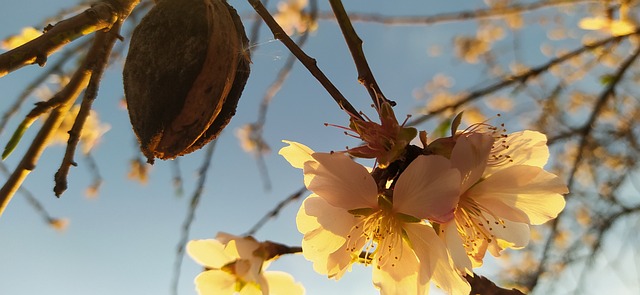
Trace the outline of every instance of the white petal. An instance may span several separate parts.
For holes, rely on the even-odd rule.
[[[418,282],[418,274],[416,273],[405,277],[398,281],[395,280],[387,273],[374,268],[373,271],[373,282],[375,287],[380,290],[380,295],[394,295],[417,294],[427,294],[429,285],[420,285]]]
[[[400,176],[395,186],[393,200],[394,211],[420,218],[427,218],[441,222],[445,222],[453,218],[453,213],[459,199],[460,174],[457,169],[450,168],[451,162],[444,157],[436,155],[420,156],[411,163]]]
[[[316,153],[312,156],[317,162],[307,161],[304,167],[305,181],[307,188],[324,199],[333,206],[347,210],[365,208],[377,208],[377,187],[374,180],[365,167],[355,162],[343,153]]]
[[[194,280],[197,291],[199,295],[224,294],[235,294],[236,277],[226,272],[217,270],[211,270],[200,273]]]
[[[483,206],[490,209],[491,213],[501,218],[508,219],[512,221],[533,224],[541,224],[557,216],[564,209],[565,201],[561,194],[569,192],[563,181],[553,174],[545,171],[538,167],[521,165],[511,167],[497,172],[467,191],[468,196]]]
[[[546,135],[535,131],[526,130],[509,134],[504,140],[504,142],[497,141],[496,145],[504,144],[509,148],[500,153],[500,154],[509,156],[511,161],[505,162],[498,166],[488,166],[485,172],[485,176],[495,173],[500,170],[510,167],[520,165],[536,166],[542,168],[547,163],[549,156],[549,151],[547,145],[547,140]]]
[[[454,268],[453,263],[447,252],[444,244],[437,236],[434,230],[430,227],[419,224],[407,224],[405,228],[416,254],[420,261],[422,270],[420,274],[421,282],[426,282],[431,278],[438,286],[449,294],[469,294],[470,288],[466,280],[463,279]]]
[[[351,234],[355,237],[362,235],[362,231],[351,230],[358,220],[354,216],[340,208],[334,207],[327,203],[324,199],[312,194],[304,202],[298,213],[296,220],[299,231],[305,235],[302,242],[303,254],[306,258],[314,263],[314,270],[319,273],[332,277],[338,278],[348,270],[353,261],[352,252],[346,251],[346,244],[349,240],[346,237]],[[363,246],[363,242],[355,246],[354,250],[358,255]]]
[[[213,239],[209,239],[205,240],[194,240],[187,242],[186,251],[190,257],[200,264],[206,267],[219,269],[226,264],[235,260],[236,257],[229,256],[224,251],[225,245],[218,241]]]
[[[418,274],[420,265],[413,251],[406,242],[403,241],[401,237],[399,237],[391,248],[389,253],[386,249],[382,249],[375,254],[373,265],[373,284],[379,289],[381,294],[397,295],[412,294],[425,294],[425,291],[428,290],[428,282],[420,284],[418,281]],[[377,264],[380,254],[388,256],[383,258],[384,264]]]
[[[458,269],[462,272],[473,275],[472,264],[469,258],[463,245],[463,241],[457,228],[456,222],[457,221],[453,220],[441,226],[441,237],[445,243],[447,249],[448,249],[453,261],[454,265]]]
[[[452,166],[460,171],[461,175],[461,186],[460,191],[464,192],[481,178],[487,165],[487,161],[494,143],[494,138],[488,134],[474,133],[467,136],[462,136],[457,139],[451,155]]]
[[[301,295],[305,293],[305,290],[301,283],[296,283],[293,277],[289,274],[284,272],[276,271],[269,271],[264,273],[268,286],[270,295]]]
[[[528,224],[524,223],[514,222],[507,220],[502,220],[502,222],[497,222],[493,217],[488,214],[484,214],[484,216],[490,224],[490,232],[494,235],[494,239],[489,243],[488,248],[493,256],[500,256],[500,252],[506,248],[521,249],[528,245],[530,238],[530,229]]]
[[[303,144],[295,142],[283,140],[284,143],[288,143],[290,145],[280,149],[279,154],[283,156],[292,166],[296,168],[303,169],[305,161],[315,161],[311,155],[315,152]]]
[[[431,278],[442,289],[448,294],[463,295],[470,294],[470,287],[467,281],[463,279],[453,267],[451,259],[448,254],[444,244],[430,226],[415,223],[413,224],[405,224],[405,229],[414,250],[420,262],[421,270],[419,277],[421,283],[428,282]]]

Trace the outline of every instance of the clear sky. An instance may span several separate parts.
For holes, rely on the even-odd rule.
[[[23,185],[36,196],[53,216],[69,218],[71,223],[65,232],[59,233],[46,226],[20,193],[15,197],[0,221],[0,294],[15,295],[49,294],[58,295],[169,294],[177,244],[189,201],[197,181],[197,171],[203,160],[204,149],[179,159],[184,182],[184,195],[175,196],[170,162],[158,161],[151,169],[150,180],[145,186],[128,179],[129,161],[138,154],[127,113],[119,104],[123,94],[121,76],[123,63],[119,61],[107,70],[94,106],[103,121],[112,126],[94,152],[104,182],[96,199],[88,199],[84,193],[91,180],[87,162],[78,154],[79,166],[71,169],[68,191],[59,200],[52,195],[53,176],[62,158],[64,146],[48,148],[34,171]],[[238,108],[237,114],[219,139],[205,186],[205,190],[190,233],[192,239],[212,238],[219,231],[240,235],[248,230],[272,207],[302,186],[302,174],[277,154],[282,139],[299,141],[318,151],[340,150],[358,144],[357,140],[344,136],[341,130],[323,126],[325,122],[348,126],[347,117],[306,70],[297,64],[283,88],[274,99],[267,117],[265,137],[273,152],[265,157],[273,189],[265,192],[256,162],[252,156],[242,151],[234,133],[237,128],[255,120],[262,95],[288,57],[287,50],[264,29],[258,39],[250,41],[259,48],[254,54],[251,74]],[[434,44],[450,49],[454,34],[475,32],[474,23],[438,25],[429,27],[413,26],[388,27],[377,24],[355,23],[372,68],[384,93],[399,104],[395,112],[400,119],[424,102],[414,99],[414,93],[441,71],[455,78],[455,89],[463,89],[486,81],[482,68],[463,66],[448,49],[438,58],[429,57],[428,51]],[[367,93],[357,82],[355,68],[336,24],[320,20],[319,30],[313,33],[305,48],[326,74],[355,106],[374,118]],[[301,255],[283,257],[270,268],[287,271],[304,284],[308,294],[375,294],[369,269],[358,265],[339,282],[330,281],[315,273]],[[3,1],[0,11],[0,38],[19,32],[22,27],[33,25],[40,29],[40,21],[75,2],[71,0],[51,1],[40,0],[22,1]],[[354,0],[345,2],[348,11],[388,13],[392,15],[415,14],[432,14],[463,9],[453,1],[404,1]],[[295,228],[295,217],[300,201],[282,209],[281,215],[266,224],[255,237],[298,246],[302,237]],[[0,79],[0,110],[5,111],[26,84],[43,69],[31,65]],[[543,36],[542,30],[530,28],[520,51],[532,65],[542,60],[537,43]],[[186,256],[182,265],[179,295],[195,294],[192,280],[202,268]],[[5,163],[10,168],[14,167],[39,126],[40,122],[34,124],[14,153]],[[33,96],[0,136],[0,145],[4,145],[21,118],[37,99]],[[251,11],[246,1],[230,0],[243,16],[249,16]],[[465,1],[465,9],[482,6],[484,1]],[[519,117],[507,114],[503,120],[517,124]],[[320,1],[321,11],[329,11],[327,1]],[[433,122],[419,127],[430,132],[434,127]],[[252,23],[245,17],[245,28]]]

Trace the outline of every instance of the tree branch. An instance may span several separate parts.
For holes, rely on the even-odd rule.
[[[118,12],[111,1],[103,1],[94,5],[80,14],[59,22],[53,26],[46,27],[44,34],[33,40],[5,53],[0,55],[0,77],[5,75],[24,66],[32,64],[45,65],[48,56],[63,46],[80,37],[96,31],[105,30],[109,30],[114,23],[118,20]]]
[[[247,0],[264,21],[273,33],[275,39],[280,40],[298,59],[321,84],[327,91],[341,108],[357,117],[361,117],[357,111],[343,95],[339,91],[320,69],[318,68],[316,60],[307,55],[282,29],[264,6],[259,0]]]
[[[471,92],[455,102],[441,107],[431,111],[427,114],[419,116],[412,120],[408,121],[407,126],[413,126],[422,123],[443,112],[450,109],[456,110],[459,107],[474,101],[484,96],[512,85],[516,83],[523,83],[530,79],[535,77],[545,72],[554,66],[558,65],[567,61],[574,57],[578,56],[585,52],[595,49],[613,42],[618,42],[631,36],[640,34],[640,30],[630,34],[611,37],[592,43],[587,44],[575,50],[560,56],[540,66],[528,70],[521,74],[504,76],[499,81],[488,86]]]
[[[377,110],[380,110],[380,104],[384,101],[388,101],[378,85],[365,57],[362,46],[363,42],[359,37],[352,25],[350,18],[343,6],[341,0],[329,0],[330,3],[348,47],[350,51],[358,72],[358,80],[367,90]]]

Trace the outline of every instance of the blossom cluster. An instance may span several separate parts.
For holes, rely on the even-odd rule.
[[[303,170],[305,187],[312,192],[303,202],[296,217],[297,228],[304,235],[301,246],[303,257],[312,262],[314,271],[338,281],[356,262],[372,266],[372,281],[382,294],[428,294],[431,282],[449,294],[469,294],[471,289],[467,279],[475,275],[473,269],[482,265],[486,252],[498,257],[506,248],[519,249],[528,245],[531,225],[538,225],[556,217],[564,208],[568,188],[560,178],[544,169],[549,157],[545,134],[528,130],[507,134],[503,126],[495,127],[485,122],[473,124],[465,130],[457,130],[462,120],[461,114],[451,121],[451,136],[428,140],[426,133],[398,123],[390,103],[381,101],[376,108],[381,123],[372,122],[368,117],[351,115],[349,127],[344,127],[365,144],[339,152],[316,152],[301,143],[289,141],[279,152],[292,166]],[[304,294],[304,289],[288,274],[264,270],[273,258],[289,252],[274,248],[271,242],[259,242],[250,237],[238,237],[222,233],[216,239],[191,241],[187,246],[187,253],[206,268],[194,281],[199,294]],[[375,168],[369,168],[358,163],[354,158],[375,159]],[[422,147],[411,144],[417,136]]]
[[[558,176],[544,170],[549,154],[545,135],[534,131],[524,131],[508,134],[502,129],[481,122],[461,131],[456,130],[461,118],[453,119],[451,136],[428,141],[425,132],[420,133],[421,147],[408,144],[418,132],[398,124],[390,107],[385,102],[379,110],[381,124],[352,117],[351,128],[364,142],[364,146],[341,152],[317,153],[302,144],[289,141],[279,152],[292,166],[303,170],[305,186],[313,193],[303,201],[296,220],[298,229],[304,236],[302,243],[303,256],[313,263],[314,271],[338,280],[357,262],[372,266],[373,284],[384,294],[427,294],[430,281],[449,294],[469,294],[471,288],[464,276],[473,276],[473,268],[481,266],[486,252],[498,257],[505,248],[521,249],[529,243],[529,226],[541,224],[556,217],[566,204],[562,194],[568,193],[568,188]],[[381,159],[373,170],[356,162],[352,157]]]

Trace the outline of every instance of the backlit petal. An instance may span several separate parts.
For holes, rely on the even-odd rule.
[[[205,240],[193,240],[188,242],[186,248],[187,254],[198,263],[209,268],[220,268],[226,264],[233,261],[237,257],[231,257],[224,252],[225,245],[218,241],[213,239],[209,239]]]
[[[296,168],[303,169],[305,161],[315,161],[311,155],[315,152],[303,144],[295,142],[283,140],[283,142],[290,145],[280,149],[279,154],[283,156],[292,166]]]
[[[270,295],[301,295],[305,293],[305,288],[299,283],[295,282],[294,278],[289,274],[284,272],[276,271],[268,271],[264,273],[264,274],[268,287]]]
[[[490,134],[475,133],[467,136],[462,136],[457,139],[451,155],[452,166],[460,171],[461,177],[461,186],[460,191],[464,192],[481,178],[485,169],[490,152],[494,143],[494,139]]]
[[[316,162],[307,161],[304,167],[305,181],[307,188],[325,200],[333,206],[348,210],[364,208],[377,208],[377,187],[374,180],[366,168],[350,159],[349,157],[341,153],[316,153],[312,155]]]
[[[441,225],[442,233],[441,231],[441,236],[452,258],[453,262],[457,269],[468,274],[473,275],[472,264],[463,246],[463,242],[457,229],[457,226],[455,220],[449,222]]]
[[[305,235],[302,242],[303,254],[306,259],[312,261],[314,265],[314,270],[318,273],[338,278],[348,269],[353,261],[352,253],[346,250],[347,237],[350,233],[354,236],[362,235],[362,231],[351,231],[353,226],[357,220],[354,216],[340,208],[334,207],[327,203],[324,199],[312,194],[304,202],[298,213],[296,220],[299,231]],[[363,241],[357,249],[358,253],[364,244]]]
[[[467,193],[469,197],[490,210],[492,214],[512,221],[533,224],[541,224],[557,216],[560,211],[565,207],[565,199],[561,194],[568,193],[567,187],[559,177],[538,167],[521,165],[511,167],[497,172],[470,189]]]
[[[196,289],[199,295],[222,294],[234,294],[235,291],[236,277],[226,272],[217,270],[211,270],[200,273],[194,280],[196,287]]]
[[[393,206],[395,211],[420,218],[427,218],[441,222],[445,222],[453,218],[453,212],[458,202],[459,196],[460,174],[457,169],[451,168],[451,162],[444,157],[436,155],[420,156],[413,161],[401,175],[398,180],[394,189]]]
[[[448,254],[444,244],[436,234],[433,228],[424,224],[416,223],[404,224],[405,229],[414,251],[420,262],[420,267],[419,282],[423,283],[433,279],[436,284],[448,294],[463,295],[470,294],[470,287],[466,280],[461,277],[453,267],[451,259]]]
[[[373,284],[380,290],[380,294],[391,295],[418,294],[424,294],[428,287],[428,281],[421,284],[418,281],[418,274],[420,265],[413,251],[406,242],[400,239],[389,252],[383,254],[391,256],[384,265],[378,265],[374,260],[373,271]]]
[[[526,130],[509,134],[506,138],[497,140],[496,145],[509,146],[499,153],[504,156],[509,156],[510,161],[505,161],[499,165],[494,166],[490,165],[486,168],[485,177],[499,171],[513,166],[522,165],[534,166],[542,168],[546,165],[549,157],[549,150],[546,144],[547,140],[546,135],[535,131]]]

